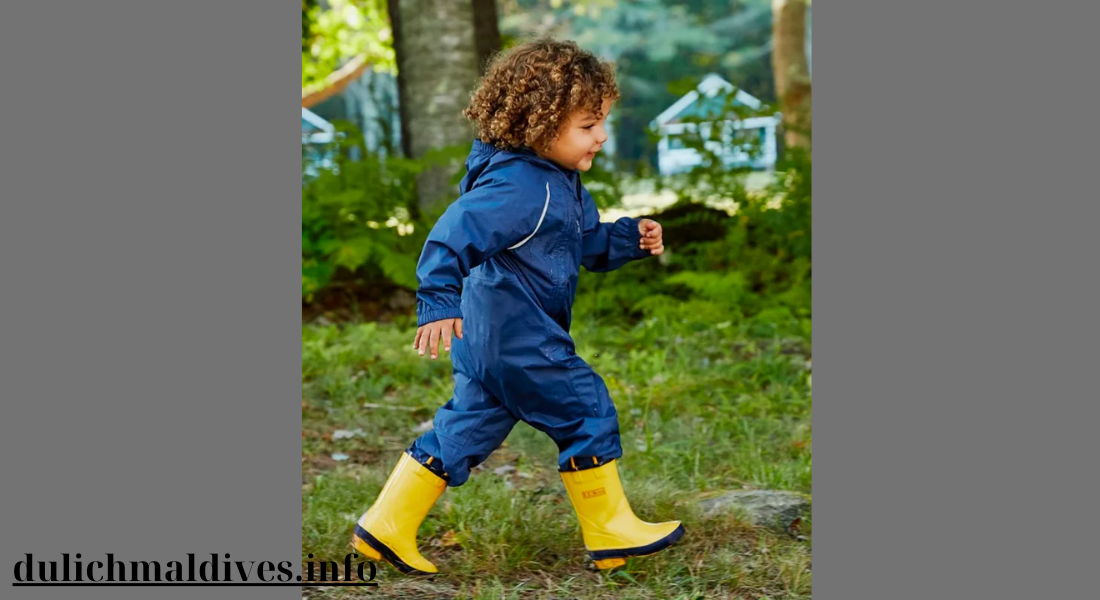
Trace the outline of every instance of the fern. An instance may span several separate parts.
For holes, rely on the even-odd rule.
[[[693,291],[708,300],[731,306],[737,306],[744,294],[747,286],[746,276],[739,272],[732,272],[720,274],[688,271],[685,271],[672,275],[665,280],[666,285],[685,285]]]

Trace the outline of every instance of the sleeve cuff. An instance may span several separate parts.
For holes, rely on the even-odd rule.
[[[417,321],[418,327],[439,320],[455,318],[463,318],[460,306],[451,307],[447,307],[436,309],[426,309],[422,304],[418,306],[418,319]]]
[[[616,221],[611,230],[611,244],[624,255],[637,260],[651,255],[649,251],[640,247],[641,239],[641,234],[639,230],[639,219],[627,217],[623,217]]]

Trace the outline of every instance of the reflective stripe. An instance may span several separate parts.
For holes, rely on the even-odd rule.
[[[538,223],[534,231],[524,239],[518,243],[508,248],[512,250],[520,247],[533,237],[541,226],[548,208],[550,199],[550,193],[549,184],[547,181],[546,186],[546,198],[543,210]]]

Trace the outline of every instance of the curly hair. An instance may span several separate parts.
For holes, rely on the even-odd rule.
[[[549,148],[572,113],[579,110],[589,110],[601,118],[603,100],[618,100],[620,94],[615,78],[615,63],[601,60],[572,41],[560,41],[543,37],[519,45],[496,55],[492,60],[463,114],[477,125],[479,140],[502,149],[518,148],[524,146],[541,150]]]

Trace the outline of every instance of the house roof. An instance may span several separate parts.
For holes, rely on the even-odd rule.
[[[335,131],[335,127],[326,120],[304,107],[302,109],[302,134],[321,132],[331,133]]]
[[[736,90],[733,97],[734,105],[742,105],[754,109],[760,108],[762,101],[738,88],[720,76],[712,73],[707,75],[700,83],[695,90],[690,91],[655,118],[652,123],[656,128],[688,116],[705,117],[709,115],[718,116],[724,107],[723,99],[717,95]]]
[[[360,54],[350,60],[325,79],[322,87],[312,87],[308,90],[302,90],[302,107],[313,107],[327,99],[340,93],[352,82],[360,78],[370,65],[365,54]]]

